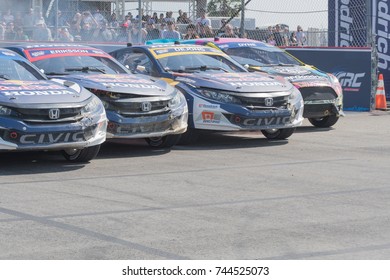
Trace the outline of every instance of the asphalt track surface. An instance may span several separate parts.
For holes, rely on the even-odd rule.
[[[306,122],[286,141],[269,141],[257,133],[248,133],[217,135],[203,135],[198,144],[166,150],[152,150],[142,141],[127,143],[106,143],[95,161],[85,165],[67,163],[59,153],[0,153],[0,259],[69,259],[74,260],[89,259],[162,259],[264,259],[269,260],[298,259],[390,259],[390,112],[373,111],[361,113],[350,112],[331,129],[316,129]]]

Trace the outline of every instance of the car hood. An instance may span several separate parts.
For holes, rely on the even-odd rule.
[[[309,66],[301,66],[295,65],[297,66],[285,66],[259,67],[254,67],[254,69],[267,72],[268,73],[274,75],[282,76],[295,85],[300,87],[327,86],[332,86],[329,76],[325,73],[317,70]]]
[[[61,76],[58,78],[72,81],[78,83],[91,91],[98,90],[142,96],[163,96],[171,94],[175,89],[164,82],[158,79],[155,80],[150,77],[144,75],[126,74],[88,74],[84,75],[80,74]]]
[[[240,93],[256,93],[283,92],[290,91],[293,85],[280,77],[276,77],[261,73],[250,73],[246,72],[234,73],[209,73],[205,72],[203,73],[175,73],[175,80],[181,82],[189,84],[198,87],[215,89]]]
[[[65,107],[80,103],[82,103],[91,97],[92,94],[78,85],[70,82],[63,84],[48,80],[27,81],[13,80],[2,80],[0,83],[0,104],[7,106],[18,107],[29,107],[27,106],[43,107],[55,104],[56,107]]]

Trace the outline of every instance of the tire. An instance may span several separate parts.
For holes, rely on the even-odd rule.
[[[266,138],[270,140],[279,140],[286,139],[292,135],[294,133],[295,129],[296,128],[287,128],[285,129],[277,129],[265,130],[261,130],[261,131]]]
[[[333,126],[337,121],[338,121],[339,117],[335,115],[331,115],[321,118],[310,118],[308,119],[310,123],[316,127],[325,128]]]
[[[190,145],[196,143],[199,137],[199,133],[196,129],[192,128],[187,128],[187,131],[181,135],[181,138],[178,144],[181,145]]]
[[[173,135],[168,135],[163,137],[159,137],[147,138],[145,139],[149,146],[155,148],[170,148],[178,143],[180,139],[181,135],[179,134],[175,134]]]
[[[66,160],[70,161],[71,162],[88,162],[96,157],[100,149],[100,145],[94,145],[96,146],[87,147],[83,149],[71,149],[63,150],[62,153]]]

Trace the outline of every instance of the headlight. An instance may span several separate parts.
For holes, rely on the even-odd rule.
[[[288,101],[290,104],[294,104],[300,101],[301,99],[302,101],[302,96],[300,92],[297,88],[293,87],[292,93],[289,96]]]
[[[226,103],[241,104],[241,101],[237,98],[235,96],[231,95],[228,93],[219,91],[204,89],[200,89],[199,92],[202,95],[210,99],[212,99],[221,102]]]
[[[181,104],[182,96],[181,92],[177,91],[176,92],[176,93],[173,98],[169,101],[169,107],[174,108],[174,107],[178,107]]]
[[[12,110],[6,107],[2,106],[0,106],[0,116],[10,116],[12,114]]]
[[[102,105],[102,104],[99,98],[95,96],[93,96],[91,101],[85,106],[82,109],[82,113],[89,113],[97,111]]]
[[[337,95],[342,95],[342,88],[340,83],[337,77],[332,74],[328,73],[328,74],[330,78],[330,80],[335,90]]]

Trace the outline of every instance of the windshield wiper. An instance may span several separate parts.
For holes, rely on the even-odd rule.
[[[226,72],[228,72],[228,70],[224,69],[225,68],[215,66],[211,66],[203,65],[204,66],[190,67],[185,67],[184,71],[189,71],[198,70],[202,71],[213,70],[220,70]]]
[[[5,74],[1,74],[0,77],[2,79],[6,80],[10,80],[10,77],[9,76]]]
[[[75,71],[86,72],[86,73],[90,71],[93,72],[99,72],[104,74],[107,72],[103,69],[101,69],[95,66],[87,66],[83,67],[78,67],[70,68],[66,68],[65,71]]]
[[[48,75],[70,75],[68,73],[58,72],[46,72],[43,74]]]

